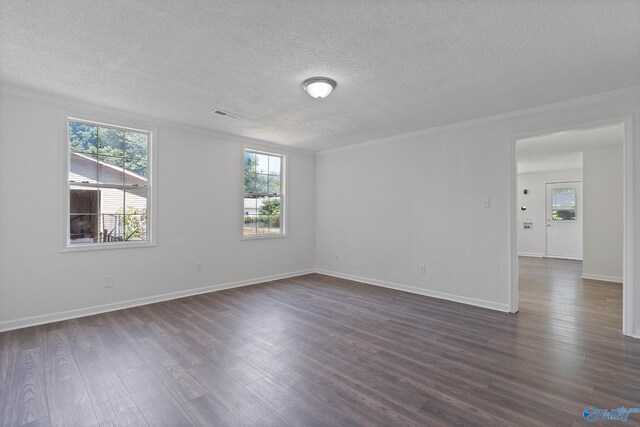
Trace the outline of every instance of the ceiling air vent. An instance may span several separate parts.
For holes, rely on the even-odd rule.
[[[213,110],[212,108],[212,113],[217,115],[234,119],[240,119],[241,117],[232,113],[214,108]]]

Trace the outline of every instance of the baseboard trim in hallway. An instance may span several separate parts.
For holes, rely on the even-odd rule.
[[[618,276],[614,276],[596,275],[595,274],[583,273],[581,277],[583,279],[594,280],[610,282],[619,283],[623,283],[623,278]]]

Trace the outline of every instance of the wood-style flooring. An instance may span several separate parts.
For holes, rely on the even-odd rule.
[[[137,426],[230,425],[317,426],[558,425],[583,424],[583,408],[591,405],[602,408],[640,407],[640,341],[621,336],[621,285],[580,279],[580,262],[560,260],[522,258],[521,263],[520,313],[513,315],[314,274],[8,332],[0,334],[0,418],[2,426]],[[626,425],[640,424],[640,414],[631,414]]]

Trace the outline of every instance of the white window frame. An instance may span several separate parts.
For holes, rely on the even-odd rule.
[[[63,231],[61,249],[61,253],[134,248],[151,247],[157,246],[156,217],[157,210],[155,180],[156,164],[155,166],[157,138],[157,130],[156,126],[129,122],[124,120],[67,112],[63,112],[63,133],[64,148],[63,153],[64,159],[63,163],[64,169],[62,183],[62,211]],[[70,148],[69,125],[71,121],[129,131],[148,133],[149,137],[147,183],[147,241],[96,242],[84,244],[80,243],[70,244],[70,223],[69,219],[70,209],[70,188],[69,175],[70,165],[69,154]]]
[[[283,238],[288,236],[287,217],[287,181],[288,177],[287,166],[287,160],[288,154],[284,152],[262,147],[250,145],[242,145],[241,149],[240,176],[241,174],[242,197],[241,201],[242,205],[241,210],[242,214],[241,219],[241,240],[258,240]],[[277,156],[281,158],[281,166],[280,189],[281,204],[280,233],[276,234],[266,234],[244,235],[244,217],[245,213],[244,204],[244,198],[245,194],[244,187],[244,160],[246,151],[272,156]]]

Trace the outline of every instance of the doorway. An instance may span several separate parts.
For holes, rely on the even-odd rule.
[[[629,232],[633,216],[632,206],[631,117],[605,120],[574,127],[537,132],[513,138],[513,199],[511,219],[511,278],[510,312],[517,312],[519,308],[519,270],[518,265],[519,257],[530,257],[529,266],[535,259],[570,259],[580,269],[588,264],[600,269],[613,266],[616,271],[612,274],[584,274],[579,280],[591,279],[618,283],[622,296],[622,329],[624,334],[632,336],[633,310],[630,287],[623,284],[632,282],[632,250]],[[611,170],[616,180],[606,179],[606,185],[590,185],[596,176]],[[600,153],[618,153],[616,166],[599,167],[608,158]],[[596,191],[607,194],[603,203],[594,202]],[[602,212],[594,212],[594,206],[600,206]],[[544,170],[534,170],[544,163]],[[584,240],[579,231],[584,227]],[[528,173],[527,179],[523,179],[523,173]],[[607,241],[617,237],[614,243]]]

